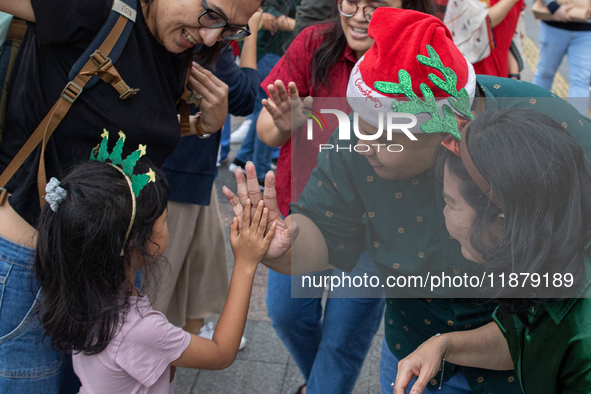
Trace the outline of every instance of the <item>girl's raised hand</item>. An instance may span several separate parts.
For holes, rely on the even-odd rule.
[[[276,222],[272,223],[270,228],[266,235],[265,234],[267,227],[269,209],[264,206],[264,202],[260,200],[254,213],[251,221],[251,200],[247,198],[243,213],[240,229],[238,217],[234,217],[230,229],[230,240],[232,249],[235,256],[235,264],[252,264],[255,268],[266,253],[275,232]]]
[[[268,85],[269,94],[269,99],[263,99],[262,104],[272,117],[275,126],[282,132],[286,133],[292,131],[292,122],[294,129],[299,127],[305,124],[308,118],[301,110],[305,107],[312,107],[312,97],[308,97],[301,101],[295,82],[290,82],[287,90],[280,79],[273,84]],[[292,99],[295,101],[292,112]]]

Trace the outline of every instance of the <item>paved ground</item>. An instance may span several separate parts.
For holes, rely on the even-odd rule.
[[[205,371],[177,369],[177,394],[201,393],[214,394],[252,394],[256,393],[273,394],[292,394],[304,381],[302,375],[272,327],[267,314],[264,298],[266,290],[267,269],[261,265],[256,276],[245,333],[248,343],[245,349],[238,354],[237,359],[231,367],[222,371]],[[379,376],[380,346],[383,336],[383,324],[375,338],[354,391],[355,394],[368,393],[379,393]],[[538,56],[538,48],[537,39],[539,22],[533,19],[529,6],[526,12],[526,26],[527,36],[524,43],[525,69],[522,73],[522,79],[531,82]],[[235,182],[226,165],[221,167],[216,183],[226,232],[232,217],[232,210],[220,191],[223,184],[235,191]],[[568,93],[568,85],[563,76],[568,76],[566,62],[563,61],[553,87],[554,92],[563,97]],[[232,267],[233,257],[228,241],[226,241],[230,267]],[[233,120],[233,130],[240,125],[241,119],[237,118]],[[239,147],[233,144],[231,155],[232,159]]]

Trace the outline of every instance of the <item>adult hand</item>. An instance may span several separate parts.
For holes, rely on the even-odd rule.
[[[396,379],[394,390],[394,394],[405,394],[408,386],[414,377],[419,376],[411,390],[411,394],[421,394],[431,379],[438,373],[443,358],[447,350],[447,345],[443,339],[436,337],[432,337],[421,345],[412,353],[408,356],[400,361],[398,365],[398,373]]]
[[[276,17],[273,15],[269,13],[264,12],[263,11],[261,20],[262,24],[261,25],[261,29],[269,31],[273,36],[277,31],[278,29],[277,24]]]
[[[568,14],[569,10],[573,8],[574,4],[570,3],[570,4],[561,5],[552,15],[552,19],[555,21],[562,22],[568,22],[572,20]]]
[[[223,126],[227,117],[228,107],[228,86],[209,71],[205,69],[196,63],[193,63],[189,80],[189,85],[194,92],[202,96],[200,105],[201,117],[200,126],[205,134],[210,134],[219,131]]]
[[[281,133],[291,133],[293,122],[293,129],[297,128],[305,124],[308,118],[301,110],[305,107],[311,107],[313,102],[313,97],[306,97],[303,101],[300,99],[296,84],[293,81],[288,84],[289,93],[285,87],[283,81],[278,80],[273,84],[268,85],[269,95],[269,99],[263,99],[262,104],[271,116],[275,125]],[[292,100],[295,100],[294,107],[292,112]]]
[[[224,195],[232,206],[235,215],[239,221],[238,226],[242,229],[242,221],[243,211],[249,198],[251,202],[251,217],[254,213],[259,201],[263,199],[266,207],[268,208],[267,223],[267,229],[271,228],[271,223],[276,222],[275,233],[270,243],[269,248],[263,259],[263,262],[272,260],[282,256],[290,250],[292,239],[296,239],[298,232],[297,226],[291,227],[287,226],[282,217],[278,207],[275,186],[275,176],[271,171],[266,174],[264,194],[261,197],[260,187],[258,182],[255,167],[250,161],[245,167],[246,175],[246,180],[241,168],[235,169],[235,176],[237,184],[237,196],[225,186],[222,190]]]

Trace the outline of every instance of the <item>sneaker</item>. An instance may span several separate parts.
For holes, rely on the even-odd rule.
[[[228,170],[233,173],[234,173],[237,168],[240,167],[244,170],[246,163],[245,163],[238,159],[234,159],[234,161],[229,165]]]
[[[199,331],[199,336],[210,340],[213,338],[214,330],[215,330],[213,322],[209,322],[201,328],[200,333]],[[239,350],[243,350],[246,345],[247,339],[242,336],[239,347]]]
[[[243,122],[235,131],[231,133],[230,143],[242,143],[245,138],[252,123],[252,119],[248,118],[243,121]]]

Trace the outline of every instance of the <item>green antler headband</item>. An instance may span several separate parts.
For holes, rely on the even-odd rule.
[[[461,139],[461,134],[458,128],[458,121],[452,107],[458,113],[472,120],[474,116],[471,110],[471,104],[470,97],[465,88],[457,89],[457,75],[451,68],[444,66],[438,54],[432,46],[426,45],[429,56],[417,55],[418,62],[441,72],[445,79],[441,78],[433,73],[428,74],[430,81],[438,88],[450,95],[447,99],[447,104],[442,105],[443,116],[442,116],[431,88],[425,83],[421,83],[420,87],[424,100],[420,98],[414,93],[410,74],[404,69],[399,70],[399,83],[380,81],[374,83],[375,89],[382,93],[389,94],[403,94],[409,101],[393,101],[391,105],[392,111],[416,115],[420,113],[428,113],[432,117],[421,124],[420,129],[425,133],[449,132],[456,139]]]
[[[132,200],[132,214],[121,252],[123,257],[126,244],[134,222],[136,214],[136,197],[138,197],[141,190],[150,182],[155,182],[155,174],[151,167],[147,174],[140,174],[134,175],[133,172],[139,158],[146,154],[146,146],[140,144],[137,150],[133,152],[124,160],[122,158],[123,147],[126,137],[122,131],[118,131],[119,138],[112,152],[108,153],[108,144],[109,132],[104,129],[101,135],[102,139],[101,143],[91,150],[90,161],[98,161],[111,165],[122,173],[129,186]]]

